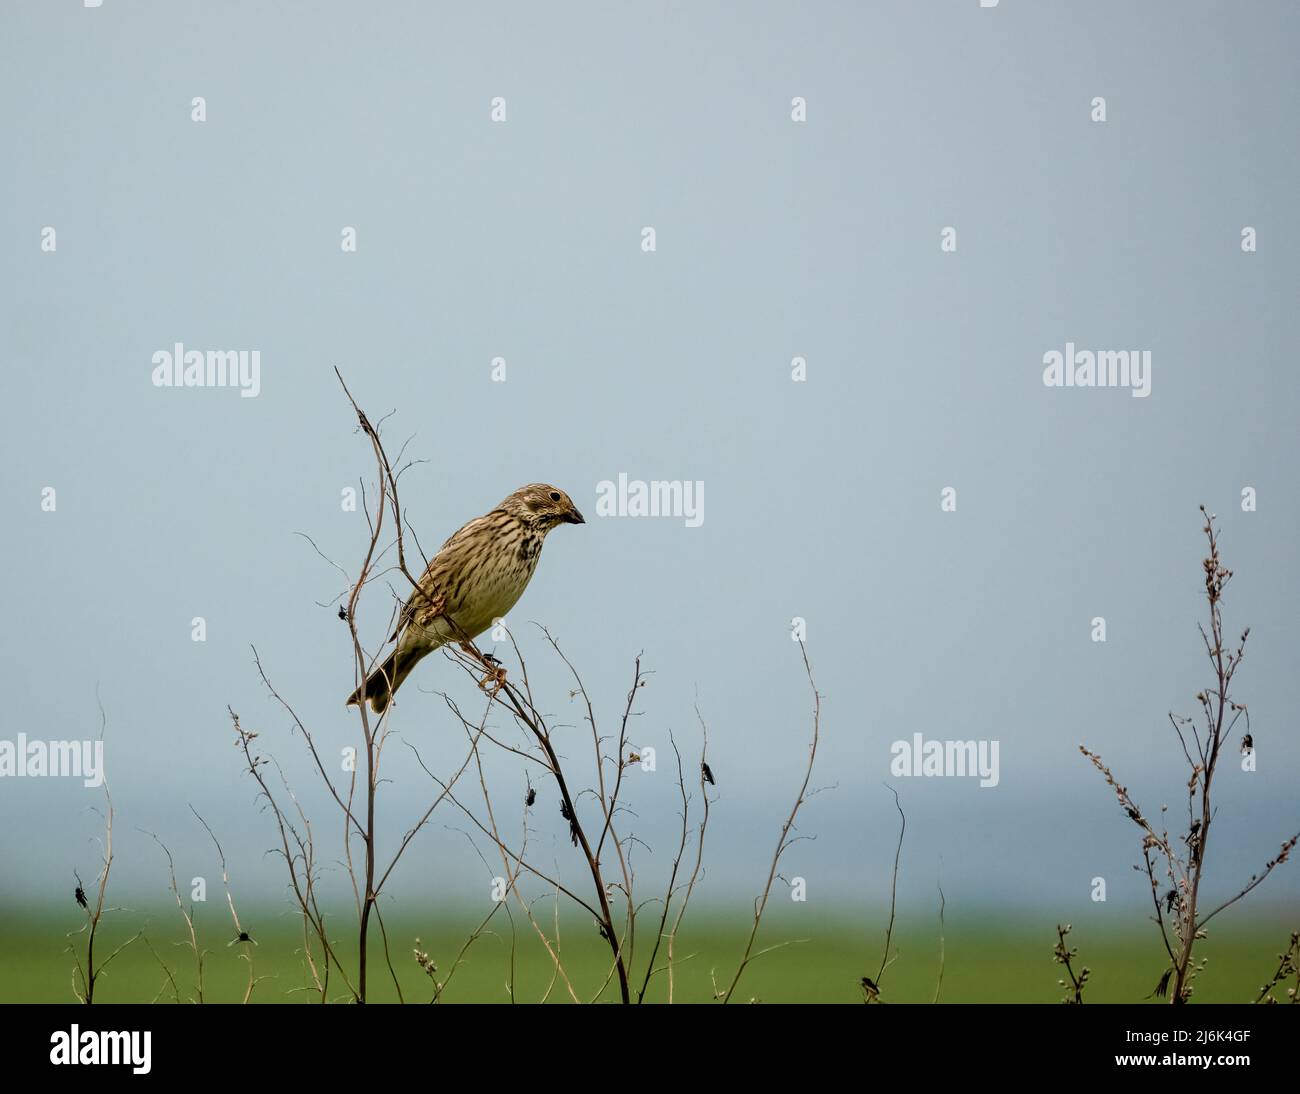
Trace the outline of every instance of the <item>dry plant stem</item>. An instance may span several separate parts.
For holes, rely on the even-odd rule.
[[[558,757],[540,720],[532,720],[523,710],[518,692],[508,682],[504,688],[516,712],[533,731],[544,752],[571,820],[571,830],[576,837],[591,874],[594,888],[599,902],[600,919],[616,965],[622,1003],[630,1002],[628,974],[608,898],[608,892],[599,863],[594,854],[580,820]]]
[[[388,936],[378,901],[374,905],[374,913],[380,932],[386,966],[389,972],[399,1003],[404,1003],[405,999],[402,990],[392,959]]]
[[[1223,590],[1232,574],[1220,565],[1217,536],[1212,519],[1207,516],[1205,529],[1211,553],[1206,560],[1206,588],[1213,642],[1201,631],[1215,674],[1216,685],[1213,701],[1207,696],[1201,699],[1210,735],[1201,754],[1200,783],[1200,837],[1193,836],[1195,820],[1189,834],[1189,892],[1182,911],[1181,948],[1175,959],[1172,1002],[1185,1002],[1188,972],[1198,931],[1197,911],[1204,859],[1213,812],[1211,808],[1211,788],[1223,739],[1224,719],[1228,701],[1228,688],[1237,666],[1231,659],[1225,668],[1220,602]],[[1236,660],[1240,661],[1247,635],[1243,633]],[[1193,764],[1193,787],[1198,776]],[[1199,838],[1199,843],[1193,844],[1192,838]]]
[[[554,969],[563,979],[573,1001],[580,1002],[579,998],[562,964],[558,949],[558,942],[553,945],[532,913],[531,907],[518,888],[517,881],[520,868],[517,864],[512,870],[509,855],[505,852],[503,842],[500,838],[481,761],[481,756],[475,742],[474,754],[484,801],[491,829],[491,837],[501,853],[507,877],[508,888],[514,895],[552,960]],[[520,855],[516,862],[522,862],[526,847],[527,826],[525,817],[525,842],[521,847]]]
[[[262,774],[261,768],[271,761],[255,753],[252,743],[259,734],[243,729],[238,715],[230,709],[238,744],[244,755],[246,768],[258,785],[261,797],[266,801],[276,822],[281,844],[278,852],[284,859],[289,875],[291,887],[305,923],[309,924],[319,943],[326,963],[325,975],[316,978],[322,1004],[327,1001],[326,988],[329,964],[337,969],[350,995],[356,1000],[358,994],[351,982],[329,939],[323,915],[315,898],[314,883],[314,861],[310,831],[305,836],[299,833],[282,809]]]
[[[200,1004],[204,1003],[204,959],[207,951],[200,950],[197,940],[197,935],[191,910],[187,910],[180,894],[176,877],[173,857],[169,849],[155,833],[147,833],[159,845],[167,859],[169,870],[169,886],[185,924],[188,936],[187,944],[194,955],[195,967],[195,985],[196,997],[194,1001]]]
[[[311,826],[281,772],[281,778],[299,816],[302,830],[293,823],[260,769],[275,760],[259,755],[252,743],[257,734],[243,729],[232,710],[231,714],[245,762],[275,818],[280,836],[280,848],[303,919],[305,958],[323,1002],[331,966],[338,970],[355,1002],[367,1001],[369,981],[369,932],[372,915],[382,935],[385,961],[401,996],[378,900],[384,885],[416,835],[443,801],[449,800],[498,846],[516,896],[545,943],[546,939],[514,882],[525,869],[592,912],[608,942],[624,1003],[630,1001],[629,972],[635,925],[634,875],[615,825],[623,774],[623,754],[635,691],[643,683],[639,660],[619,735],[620,750],[612,792],[607,792],[604,773],[605,756],[589,700],[587,704],[597,759],[602,829],[594,850],[576,808],[576,802],[544,718],[535,707],[526,665],[520,655],[523,689],[502,678],[492,691],[489,704],[502,706],[534,738],[542,759],[498,742],[484,731],[486,712],[471,740],[467,760],[448,782],[434,777],[442,791],[407,832],[385,868],[379,864],[376,846],[376,817],[380,759],[389,730],[388,711],[373,720],[367,703],[358,703],[364,765],[355,765],[345,785],[336,787],[309,729],[272,685],[254,649],[254,658],[260,677],[304,739],[317,772],[339,810],[342,822],[345,864],[356,902],[358,961],[354,988],[325,930],[324,917],[315,898],[315,857]],[[587,862],[597,901],[590,904],[526,862],[525,848],[514,854],[502,839],[484,786],[489,823],[483,824],[457,799],[452,789],[472,758],[481,766],[479,750],[483,736],[550,771],[556,782],[574,842]],[[348,624],[358,684],[373,672],[380,655],[366,656],[355,621],[363,591],[384,572],[376,569],[390,548],[380,548],[389,511],[392,515],[398,567],[417,597],[427,597],[407,565],[405,546],[406,523],[397,491],[401,471],[395,473],[377,429],[357,403],[337,369],[336,375],[374,457],[380,495],[372,513],[363,481],[360,495],[370,534],[359,571],[350,585],[342,615]],[[599,859],[607,836],[616,850],[628,905],[623,941],[615,928],[610,887],[604,880]],[[463,652],[448,649],[466,666],[488,664],[467,635],[461,635]],[[575,997],[556,952],[551,953],[557,970]],[[311,935],[321,950],[323,969],[316,966]],[[565,659],[586,701],[586,691],[574,667]],[[360,841],[360,862],[353,858],[353,840]],[[547,638],[563,659],[563,653],[548,632]],[[364,784],[360,783],[358,768],[364,768]]]
[[[896,808],[900,817],[900,829],[891,877],[891,896],[890,915],[888,920],[882,961],[875,980],[877,997],[879,992],[884,973],[891,962],[889,953],[892,942],[892,933],[896,917],[896,904],[897,884],[902,847],[906,828],[906,819],[896,788],[887,787],[894,796]]]
[[[75,950],[69,945],[74,961],[73,992],[80,1003],[93,1004],[96,985],[99,978],[111,963],[124,949],[142,936],[143,932],[138,932],[116,948],[97,966],[95,962],[95,948],[100,925],[106,911],[105,904],[107,886],[113,861],[113,844],[114,808],[107,778],[103,782],[106,805],[104,838],[101,842],[101,868],[96,880],[96,896],[93,908],[86,906],[87,921],[77,933],[87,932],[86,959],[84,968]],[[101,722],[101,742],[106,728],[106,713],[101,703],[99,707]],[[78,875],[78,892],[82,891],[81,881]]]
[[[571,820],[571,831],[586,858],[600,905],[599,923],[611,947],[623,1002],[630,1002],[627,965],[614,923],[606,885],[603,878],[597,853],[593,851],[575,808],[575,804],[543,719],[532,704],[531,690],[526,696],[511,682],[502,681],[492,695],[493,701],[507,707],[532,734],[540,745]],[[404,522],[397,491],[397,479],[380,438],[336,369],[336,374],[366,436],[371,441],[384,498],[372,526],[370,545],[360,574],[352,590],[346,613],[352,636],[359,680],[364,678],[375,659],[366,660],[356,628],[356,602],[370,575],[370,569],[377,552],[385,508],[392,505],[399,568],[417,595],[425,595],[406,565],[403,530]],[[367,753],[367,818],[362,835],[366,854],[366,891],[361,910],[359,996],[365,998],[365,938],[369,911],[377,896],[374,890],[374,802],[376,786],[377,748],[364,703],[358,704]],[[480,664],[488,664],[467,635],[461,635],[463,648]],[[615,802],[611,802],[605,819],[607,831]],[[630,874],[625,874],[625,886],[630,887]]]
[[[1244,713],[1249,721],[1245,706],[1231,701],[1229,688],[1243,658],[1249,627],[1243,632],[1235,653],[1225,649],[1221,605],[1223,591],[1232,577],[1232,572],[1222,566],[1213,515],[1206,513],[1205,531],[1210,552],[1204,563],[1206,594],[1209,607],[1210,627],[1209,635],[1202,627],[1201,634],[1215,675],[1215,687],[1199,696],[1206,724],[1207,738],[1200,752],[1199,787],[1200,794],[1199,815],[1193,822],[1188,838],[1189,891],[1182,910],[1181,947],[1175,958],[1171,1003],[1183,1003],[1190,995],[1188,978],[1195,944],[1209,920],[1252,890],[1278,865],[1284,862],[1300,837],[1300,832],[1282,845],[1281,852],[1236,895],[1198,920],[1198,910],[1208,836],[1214,816],[1211,800],[1211,792],[1221,748]],[[1192,786],[1196,786],[1198,773],[1193,763]]]
[[[1068,924],[1064,926],[1057,924],[1058,940],[1054,953],[1055,960],[1064,967],[1069,979],[1069,989],[1072,993],[1072,998],[1064,1001],[1082,1005],[1084,986],[1088,978],[1089,969],[1085,968],[1076,976],[1070,961],[1078,954],[1077,950],[1070,949],[1066,940],[1071,928]]]
[[[310,823],[277,762],[282,784],[300,818],[303,828],[301,834],[286,816],[258,770],[260,766],[273,760],[253,755],[250,744],[259,735],[242,729],[237,715],[231,710],[231,715],[248,770],[254,777],[277,822],[281,838],[281,853],[290,872],[291,884],[304,918],[304,934],[309,923],[319,942],[324,958],[324,970],[316,970],[309,944],[305,948],[305,955],[322,1003],[326,1002],[330,962],[338,969],[353,1000],[358,1000],[360,991],[352,985],[326,933],[324,916],[315,900],[315,871],[314,844]],[[362,826],[352,810],[355,769],[347,800],[340,795],[332,780],[317,749],[313,735],[286,700],[281,696],[269,679],[254,646],[252,652],[259,676],[276,701],[286,712],[303,738],[320,777],[341,812],[344,825],[344,844],[349,876],[356,893],[356,876],[352,867],[349,831],[362,832]],[[298,876],[297,863],[301,863],[302,877]],[[298,850],[290,850],[290,837]]]
[[[249,964],[249,977],[242,1003],[248,1003],[255,987],[259,980],[255,975],[251,948],[252,940],[244,930],[240,922],[230,889],[228,869],[223,849],[215,834],[204,818],[190,805],[191,811],[208,833],[216,848],[221,867],[223,886],[236,933],[235,942],[242,947],[241,956]]]
[[[538,877],[591,913],[612,954],[608,984],[616,975],[623,1003],[631,1002],[630,974],[636,936],[635,876],[628,851],[636,837],[620,837],[617,822],[626,765],[628,734],[636,694],[644,680],[639,657],[620,724],[617,758],[607,755],[583,681],[552,636],[542,628],[549,642],[570,670],[585,704],[597,766],[597,787],[575,796],[545,718],[536,707],[526,664],[512,636],[522,679],[506,679],[464,633],[443,649],[471,675],[487,666],[492,682],[488,706],[504,709],[533,742],[528,751],[508,745],[485,730],[487,712],[475,728],[448,699],[448,705],[470,733],[469,755],[451,780],[441,780],[425,769],[442,790],[402,839],[386,868],[380,866],[376,849],[376,816],[380,761],[389,730],[389,709],[374,720],[366,703],[358,703],[364,758],[364,785],[356,766],[344,786],[335,786],[308,728],[271,685],[254,650],[259,673],[276,700],[289,713],[342,817],[345,862],[358,912],[358,963],[355,989],[328,938],[314,893],[315,859],[310,825],[294,797],[303,830],[288,817],[259,769],[271,760],[259,756],[251,743],[256,734],[243,730],[231,712],[245,759],[274,815],[280,832],[280,847],[304,921],[304,950],[322,1001],[331,965],[340,971],[355,1002],[365,1002],[368,989],[368,935],[372,915],[381,933],[388,967],[397,985],[378,899],[397,862],[440,803],[447,799],[498,847],[514,897],[552,956],[556,980],[562,978],[572,998],[578,999],[558,955],[558,929],[552,946],[517,884],[523,871]],[[483,739],[544,768],[553,776],[573,842],[586,862],[595,897],[586,901],[528,862],[526,818],[523,845],[515,853],[502,838],[483,773],[480,751]],[[395,543],[397,565],[416,599],[429,599],[406,564],[405,535],[409,530],[398,496],[399,471],[395,472],[376,427],[357,403],[336,368],[340,384],[373,453],[379,496],[373,510],[361,483],[362,504],[370,534],[359,571],[350,583],[342,615],[349,628],[358,686],[373,670],[381,655],[367,656],[355,622],[364,590],[387,571],[378,569]],[[478,768],[487,813],[486,824],[460,801],[452,789],[472,758]],[[668,938],[669,994],[672,990],[673,937],[700,872],[709,805],[706,793],[696,865]],[[577,801],[589,792],[600,804],[600,833],[593,841],[577,810]],[[807,779],[785,827],[762,903],[766,904],[778,859],[789,845],[795,815],[807,793]],[[607,838],[617,857],[622,886],[605,882],[601,859]],[[685,846],[684,840],[674,867],[659,932],[662,940]],[[620,937],[611,904],[615,888],[621,888],[627,903]],[[434,1000],[442,996],[430,957],[417,953],[435,984]],[[311,933],[321,949],[323,969],[318,971],[312,957]],[[390,510],[393,520],[392,544],[381,549]],[[470,937],[461,954],[486,927],[490,915]],[[614,778],[607,781],[604,764],[615,762]],[[752,936],[741,969],[754,956]],[[353,840],[360,841],[360,862],[353,859]],[[816,748],[818,705],[809,770]],[[652,955],[646,982],[655,971]],[[756,909],[755,934],[762,909]],[[513,973],[508,984],[513,998]]]
[[[526,860],[522,851],[515,852],[489,825],[485,825],[457,796],[448,790],[446,798],[467,817],[481,833],[490,839],[508,859],[514,861],[520,868],[555,888],[599,920],[600,914],[598,909]],[[417,758],[427,775],[446,790],[448,786],[426,766],[417,754]]]
[[[170,983],[173,1000],[177,1005],[182,1002],[178,986],[170,969],[157,952],[146,936],[142,935],[141,939],[152,955],[162,968],[167,978],[163,986],[150,1002],[156,1003]]]
[[[724,1005],[729,1002],[744,972],[752,958],[754,944],[778,869],[780,859],[790,845],[789,836],[799,812],[806,798],[817,751],[820,725],[820,697],[816,687],[804,642],[800,639],[799,643],[808,681],[813,693],[814,702],[812,735],[808,762],[800,789],[792,809],[783,826],[771,863],[768,876],[762,893],[756,900],[752,927],[739,965],[730,983],[721,996]]]
[[[101,869],[96,881],[96,898],[94,908],[87,910],[87,924],[82,928],[88,932],[86,964],[84,972],[77,959],[77,971],[81,978],[81,988],[78,992],[74,983],[74,989],[80,1002],[93,1005],[95,985],[102,970],[95,967],[95,947],[99,926],[103,918],[106,890],[113,859],[113,835],[114,809],[107,782],[105,780],[106,815]],[[78,889],[82,885],[78,876]]]
[[[371,535],[357,579],[350,593],[346,611],[359,681],[364,681],[374,659],[367,659],[362,648],[356,622],[356,605],[370,574],[382,532],[387,499],[391,499],[396,517],[398,552],[402,571],[406,573],[401,532],[401,518],[396,499],[396,484],[376,431],[353,398],[337,368],[336,375],[358,419],[359,426],[372,443],[384,496],[371,523]],[[358,981],[356,1002],[365,1003],[367,995],[369,919],[377,897],[375,890],[375,804],[377,793],[377,760],[376,733],[370,724],[367,703],[357,703],[364,745],[366,779],[365,798],[365,822],[359,833],[364,851],[364,894],[360,901],[358,932]],[[355,887],[356,875],[352,864],[350,835],[345,833],[349,871]],[[351,815],[351,796],[347,812]]]
[[[1279,966],[1261,990],[1255,1003],[1277,1003],[1270,993],[1280,984],[1294,975],[1296,985],[1288,989],[1291,1005],[1300,1002],[1300,932],[1291,932],[1287,950],[1279,956]]]
[[[470,934],[459,950],[445,979],[440,982],[435,982],[435,991],[429,1003],[438,1003],[464,959],[465,955],[471,947],[480,937],[498,911],[504,908],[509,912],[505,902],[494,902],[491,909],[486,916]]]
[[[1202,726],[1191,719],[1169,715],[1190,772],[1187,782],[1187,831],[1180,840],[1187,852],[1178,850],[1166,831],[1157,831],[1099,756],[1080,745],[1080,749],[1113,788],[1120,805],[1143,833],[1143,858],[1156,909],[1156,921],[1171,964],[1165,981],[1171,978],[1170,1003],[1187,1003],[1198,967],[1193,958],[1196,945],[1209,921],[1257,887],[1277,867],[1287,860],[1300,839],[1300,832],[1283,842],[1277,855],[1237,893],[1206,914],[1201,913],[1201,890],[1210,830],[1215,814],[1211,795],[1222,747],[1243,717],[1249,733],[1250,721],[1246,705],[1233,700],[1229,690],[1243,659],[1250,628],[1244,630],[1234,651],[1225,641],[1222,616],[1222,597],[1233,573],[1222,564],[1215,518],[1201,506],[1209,554],[1202,562],[1209,625],[1199,627],[1214,683],[1197,694]],[[1159,851],[1172,886],[1167,901],[1175,938],[1170,941],[1161,908],[1151,851]]]
[[[1300,841],[1300,833],[1296,833],[1283,843],[1278,854],[1266,863],[1264,868],[1258,875],[1253,875],[1247,884],[1236,894],[1216,907],[1197,922],[1197,930],[1201,931],[1211,919],[1225,909],[1243,898],[1261,883],[1275,868],[1288,860],[1292,852]]]
[[[558,890],[554,893],[553,908],[553,929],[557,950],[561,943],[560,902]],[[560,971],[560,967],[557,962],[553,970],[551,979],[541,999],[541,1003],[546,1003],[553,991]]]
[[[377,881],[376,826],[379,756],[387,728],[384,716],[372,727],[366,703],[358,704],[363,743],[365,780],[363,804],[359,811],[356,802],[356,770],[352,774],[346,800],[338,791],[316,748],[313,737],[286,701],[275,691],[257,659],[259,674],[303,735],[316,767],[343,816],[345,860],[358,905],[358,966],[356,986],[347,985],[356,1003],[367,999],[370,921],[373,913],[383,938],[385,960],[396,985],[397,981],[377,900],[383,879]],[[305,840],[288,820],[257,769],[264,761],[249,749],[250,736],[241,731],[235,721],[247,762],[274,814],[281,832],[281,849],[289,869],[294,892],[304,916],[305,953],[323,1001],[330,962],[347,978],[324,931],[324,919],[315,903],[310,833],[304,816]],[[336,368],[336,375],[357,417],[360,428],[370,440],[381,487],[381,501],[373,517],[365,504],[370,536],[358,576],[349,591],[346,613],[358,676],[363,680],[375,662],[364,654],[356,624],[357,606],[363,589],[372,580],[387,510],[391,502],[397,528],[397,546],[400,569],[415,584],[406,567],[396,478],[374,427],[351,395]],[[308,923],[318,937],[325,959],[324,977],[315,968],[306,934]],[[363,858],[359,872],[352,856],[352,839],[361,840]],[[408,834],[384,875],[385,880],[411,840]]]
[[[483,726],[481,722],[471,739],[470,749],[465,759],[446,784],[441,784],[443,789],[412,827],[407,831],[392,858],[380,877],[375,889],[381,890],[415,836],[428,822],[436,808],[450,796],[451,791],[467,768],[471,759],[478,760],[478,740],[483,734]]]
[[[671,930],[668,934],[666,968],[668,984],[668,1001],[670,1005],[674,1000],[675,984],[674,973],[676,957],[675,952],[676,939],[702,868],[705,841],[710,815],[711,802],[707,794],[704,770],[708,752],[708,737],[707,726],[697,705],[695,709],[700,724],[702,737],[699,777],[699,784],[703,809],[702,817],[697,833],[697,846],[695,863]]]
[[[554,748],[543,717],[527,696],[508,680],[501,680],[490,696],[491,701],[507,709],[532,736],[540,747],[561,796],[566,816],[570,818],[570,831],[586,862],[598,903],[597,920],[610,947],[619,985],[621,1002],[631,1002],[628,970],[609,902],[608,889],[600,866],[579,816],[560,760]],[[472,676],[474,668],[489,664],[471,640],[465,639],[453,654]]]
[[[375,784],[366,792],[367,816],[364,822],[355,812],[356,770],[345,797],[331,781],[312,734],[268,679],[254,650],[259,675],[281,707],[289,714],[304,740],[315,767],[339,809],[345,828],[344,843],[349,875],[356,895],[359,928],[367,938],[371,914],[380,930],[386,966],[400,1000],[403,994],[393,964],[389,943],[377,902],[379,894],[418,832],[423,828],[466,769],[473,754],[472,749],[448,783],[442,784],[443,790],[404,835],[386,867],[379,872],[378,861],[367,833],[373,824],[379,750],[383,739],[367,733],[367,754],[374,758],[369,769],[377,774],[367,782]],[[355,1002],[363,1001],[360,979],[353,989],[325,933],[324,918],[315,902],[313,857],[314,851],[309,822],[285,780],[285,788],[300,816],[305,837],[290,823],[257,768],[268,761],[254,755],[249,746],[256,735],[240,729],[238,718],[232,713],[249,770],[253,773],[280,827],[281,853],[290,867],[291,882],[304,918],[305,957],[321,999],[325,1002],[330,962],[340,970]],[[365,887],[370,899],[363,897],[351,856],[351,837],[360,837],[367,849],[367,881]],[[323,970],[317,970],[305,932],[310,926],[326,959]]]
[[[932,999],[932,1003],[939,1003],[944,974],[945,964],[945,913],[946,899],[941,884],[938,888],[940,901],[939,910],[940,948],[938,976],[934,993]]]
[[[577,814],[559,759],[551,745],[544,722],[532,704],[531,693],[526,697],[511,683],[503,680],[491,698],[506,705],[533,734],[543,751],[572,821],[571,828],[588,863],[600,903],[602,929],[609,941],[618,975],[623,1003],[630,1002],[626,964],[614,925],[606,887],[596,854],[592,850]],[[424,595],[417,580],[406,567],[403,540],[403,520],[397,494],[397,481],[378,435],[347,389],[340,374],[339,380],[358,417],[361,428],[371,440],[387,499],[394,511],[399,568],[418,595]],[[347,612],[356,650],[359,678],[365,679],[365,663],[355,623],[355,601],[364,582],[378,542],[383,511],[374,523],[371,545],[361,577],[354,588]],[[480,664],[488,664],[468,635],[461,634],[462,646]],[[369,758],[373,753],[373,739],[369,730],[365,704],[359,704]],[[368,892],[372,875],[373,846],[367,839],[368,879],[367,908],[374,896]],[[373,772],[368,796],[373,806]],[[508,705],[499,698],[503,691],[509,700]],[[373,823],[367,825],[368,832],[373,830]],[[363,909],[363,935],[365,914]]]
[[[531,865],[525,857],[527,829],[525,825],[525,843],[518,852],[513,851],[500,835],[491,812],[490,796],[485,795],[489,810],[489,824],[485,825],[451,792],[450,787],[431,771],[416,751],[417,761],[429,777],[444,789],[446,798],[462,812],[493,844],[502,856],[505,865],[509,891],[514,895],[550,957],[555,971],[564,978],[566,986],[574,1003],[580,1001],[561,963],[557,944],[552,944],[532,914],[531,909],[517,885],[518,874],[525,870],[550,884],[592,914],[597,915],[596,910],[576,895]],[[472,728],[471,723],[465,722],[466,728]]]
[[[424,596],[417,579],[407,567],[404,536],[404,516],[401,510],[397,484],[400,473],[395,473],[377,431],[351,394],[337,367],[336,376],[357,418],[359,426],[371,443],[381,490],[381,499],[371,526],[370,540],[358,577],[350,592],[346,616],[352,640],[358,682],[364,681],[378,659],[366,658],[356,624],[356,607],[362,590],[370,580],[382,533],[385,511],[392,506],[399,569],[417,595]],[[375,813],[377,797],[379,757],[386,731],[388,713],[381,714],[377,726],[371,726],[367,703],[357,703],[364,744],[366,777],[365,796],[365,822],[358,833],[364,849],[364,894],[359,894],[358,979],[357,1002],[366,1000],[369,921],[383,883],[410,842],[407,837],[380,881],[376,883]],[[356,874],[352,867],[350,839],[346,839],[349,872],[356,887]],[[392,969],[385,938],[386,961]],[[351,814],[351,792],[347,812]]]
[[[689,834],[690,798],[687,794],[680,750],[670,728],[669,737],[674,751],[677,769],[677,782],[682,803],[682,824],[679,844],[673,860],[666,892],[662,902],[662,912],[654,944],[647,964],[643,982],[637,997],[638,1004],[643,1001],[650,982],[656,971],[654,964],[661,946],[666,936],[667,921],[676,889],[676,881],[685,852]],[[702,796],[704,784],[703,767],[706,757],[702,752],[699,777]],[[705,809],[707,813],[708,803],[705,797]],[[687,885],[687,899],[691,886]],[[702,827],[700,837],[702,843],[703,833]],[[705,735],[705,748],[708,743]],[[691,880],[693,886],[695,874]]]
[[[548,630],[542,627],[547,640],[569,669],[586,707],[586,718],[591,728],[597,770],[598,796],[604,822],[595,852],[595,858],[598,864],[607,837],[611,837],[622,876],[627,908],[625,926],[626,950],[620,947],[614,950],[621,963],[624,952],[628,967],[633,962],[635,950],[635,907],[632,876],[623,845],[614,828],[614,819],[627,765],[626,758],[628,750],[627,730],[636,696],[644,681],[639,653],[635,659],[634,680],[628,693],[620,727],[613,792],[607,795],[604,768],[606,761],[591,702],[581,677]]]
[[[276,764],[282,784],[300,819],[304,836],[298,840],[299,851],[303,864],[303,871],[306,878],[306,895],[315,915],[302,914],[303,944],[303,955],[306,966],[321,1002],[327,1002],[330,965],[329,955],[324,945],[324,917],[315,901],[314,879],[315,875],[314,846],[310,821],[297,798],[292,791],[282,769]],[[318,922],[320,929],[316,940],[322,944],[322,967],[318,967],[312,948],[312,939],[307,931],[315,929]]]
[[[1175,964],[1176,960],[1166,927],[1159,897],[1159,887],[1155,877],[1155,865],[1151,856],[1152,846],[1144,840],[1143,853],[1144,863],[1152,894],[1156,922],[1160,932],[1162,942],[1170,961],[1170,968]],[[1177,888],[1175,881],[1175,893]]]

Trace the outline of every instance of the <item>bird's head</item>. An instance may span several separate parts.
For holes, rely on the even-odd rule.
[[[567,493],[554,486],[542,483],[534,483],[521,488],[502,501],[500,508],[515,515],[524,522],[546,532],[562,523],[581,524],[586,522]]]

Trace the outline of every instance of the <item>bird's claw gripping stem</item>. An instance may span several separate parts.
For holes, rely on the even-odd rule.
[[[487,673],[477,686],[486,691],[491,684],[490,696],[494,698],[505,684],[507,673],[506,667],[489,665]]]

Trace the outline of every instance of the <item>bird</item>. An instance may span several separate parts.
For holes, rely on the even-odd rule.
[[[560,524],[585,524],[585,520],[567,493],[547,483],[531,483],[513,492],[487,513],[470,521],[453,534],[435,554],[401,612],[397,626],[389,641],[396,641],[394,650],[345,701],[348,707],[368,700],[373,713],[382,714],[405,679],[420,660],[450,641],[468,642],[506,615],[522,595],[536,569],[545,537]]]

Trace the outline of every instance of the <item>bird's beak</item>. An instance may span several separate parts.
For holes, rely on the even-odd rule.
[[[585,520],[579,511],[574,507],[564,518],[565,522],[573,524],[584,524]]]

